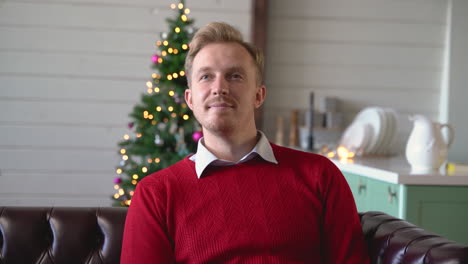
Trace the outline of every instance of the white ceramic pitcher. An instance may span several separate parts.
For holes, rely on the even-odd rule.
[[[428,118],[422,115],[415,115],[410,117],[414,124],[414,126],[407,143],[406,148],[406,158],[410,165],[413,173],[421,173],[432,172],[438,170],[442,164],[446,161],[448,149],[452,143],[454,138],[454,130],[450,124],[442,124],[432,121]],[[448,129],[447,140],[442,136],[442,129]]]

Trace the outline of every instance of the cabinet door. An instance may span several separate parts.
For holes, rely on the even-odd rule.
[[[364,212],[369,211],[367,205],[366,193],[367,179],[368,178],[364,177],[350,173],[343,173],[353,194],[356,205],[359,212]]]
[[[468,244],[468,230],[467,226],[468,220],[468,186],[408,186],[407,195],[407,220],[428,230],[444,236],[450,239],[464,244]]]
[[[381,211],[396,217],[403,217],[399,213],[400,200],[404,199],[401,195],[399,185],[368,178],[366,187],[367,193],[367,209],[370,211]]]

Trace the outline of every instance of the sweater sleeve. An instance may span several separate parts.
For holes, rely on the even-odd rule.
[[[155,182],[144,179],[138,184],[131,202],[131,205],[128,211],[125,224],[121,258],[121,264],[156,263],[175,263],[174,251],[167,230],[165,218],[165,204],[162,198],[166,195],[157,184],[162,184],[162,182]]]
[[[327,159],[325,163],[326,167],[322,177],[322,189],[324,214],[322,238],[325,246],[324,251],[325,263],[342,264],[369,264],[369,259],[367,249],[358,214],[352,193],[346,180],[341,172],[332,162]]]

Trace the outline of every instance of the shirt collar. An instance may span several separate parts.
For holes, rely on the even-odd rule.
[[[259,156],[266,161],[271,163],[278,164],[278,162],[275,157],[271,146],[266,136],[263,132],[259,131],[260,137],[257,143],[251,151],[243,157],[237,162],[233,162],[219,159],[205,147],[203,141],[203,137],[199,140],[197,148],[197,152],[189,158],[191,160],[195,162],[195,167],[198,178],[202,176],[203,171],[210,165],[219,166],[224,166],[233,165],[245,162],[249,160],[258,155]]]

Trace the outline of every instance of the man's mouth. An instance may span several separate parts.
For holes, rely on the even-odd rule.
[[[209,108],[232,108],[233,106],[231,104],[225,103],[213,103],[209,105]]]

